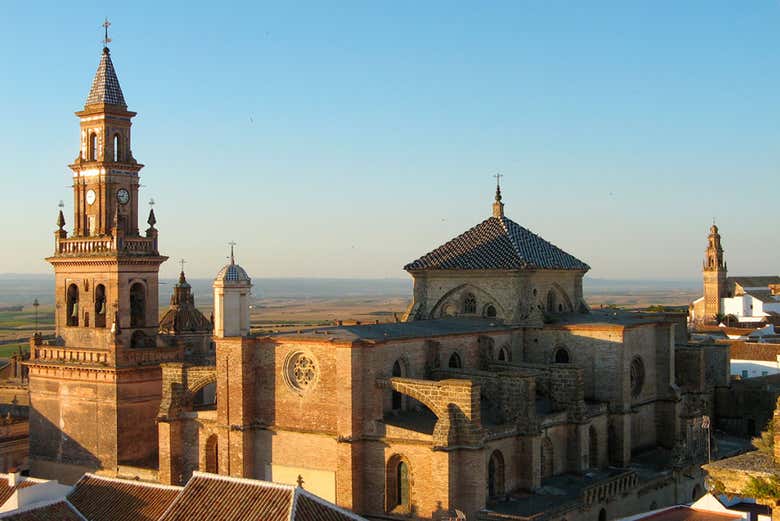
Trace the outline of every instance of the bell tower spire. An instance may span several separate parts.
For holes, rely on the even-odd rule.
[[[166,359],[165,346],[158,346],[159,319],[158,268],[167,258],[159,254],[155,215],[150,211],[149,228],[144,235],[139,233],[139,172],[143,166],[134,159],[130,149],[131,121],[135,113],[128,110],[108,49],[108,23],[106,19],[103,52],[83,110],[76,113],[80,121],[80,151],[70,168],[72,172],[73,212],[72,230],[66,231],[63,211],[58,214],[53,255],[47,258],[55,273],[55,322],[57,350],[35,349],[28,363],[31,386],[30,419],[40,427],[30,434],[30,468],[52,470],[58,465],[79,465],[82,469],[113,468],[125,461],[152,461],[156,456],[155,419],[159,408],[160,362]]]
[[[706,323],[716,323],[721,311],[721,300],[727,296],[727,265],[724,259],[724,252],[718,227],[713,220],[703,263],[704,307],[704,319]]]

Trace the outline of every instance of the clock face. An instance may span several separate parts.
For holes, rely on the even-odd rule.
[[[96,199],[96,195],[94,191],[90,189],[87,193],[86,196],[86,201],[88,205],[92,205],[95,201]]]
[[[122,188],[117,191],[117,199],[120,204],[124,205],[128,203],[130,198],[130,194],[129,193],[126,189]]]

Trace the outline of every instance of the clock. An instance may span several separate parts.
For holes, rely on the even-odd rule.
[[[95,201],[96,200],[96,196],[95,191],[90,189],[86,194],[86,201],[88,205],[92,205]]]
[[[119,203],[123,205],[127,204],[129,202],[130,196],[129,192],[126,189],[122,188],[117,191],[117,192],[116,196]]]

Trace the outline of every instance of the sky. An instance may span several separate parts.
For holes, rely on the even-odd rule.
[[[384,2],[180,2],[79,2],[78,9],[64,2],[4,2],[0,22],[0,155],[3,159],[0,222],[4,223],[0,273],[47,273],[51,267],[42,259],[52,252],[58,201],[66,201],[66,221],[73,221],[69,163],[78,155],[78,118],[100,58],[103,18],[111,19],[111,53],[129,109],[138,112],[133,128],[133,154],[142,164],[142,215],[154,197],[162,253],[170,257],[160,274],[174,276],[183,257],[190,277],[212,277],[225,262],[229,241],[236,241],[237,260],[254,277],[405,277],[402,266],[490,216],[496,173],[500,171],[507,216],[591,265],[590,276],[599,278],[698,279],[710,223],[718,220],[731,274],[778,274],[780,257],[777,223],[780,140],[780,1],[717,1],[713,0],[444,2],[400,1]]]

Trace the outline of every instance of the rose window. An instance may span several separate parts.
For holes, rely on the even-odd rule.
[[[313,357],[305,353],[297,352],[288,356],[286,362],[286,369],[284,373],[284,378],[287,384],[294,390],[298,392],[302,392],[310,390],[316,385],[319,375],[319,371],[316,363]]]

